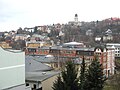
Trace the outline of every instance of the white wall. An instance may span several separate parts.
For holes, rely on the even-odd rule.
[[[0,46],[0,90],[3,89],[8,88],[19,85],[24,84],[25,84],[25,54],[24,52],[16,51],[9,51],[3,50]]]

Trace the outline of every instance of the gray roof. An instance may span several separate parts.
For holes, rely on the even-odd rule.
[[[47,55],[40,55],[32,56],[28,55],[24,58],[27,60],[32,59],[30,60],[35,60],[42,63],[47,63],[56,62],[55,58],[53,57],[55,56],[51,57],[47,57]]]
[[[33,59],[35,58],[31,56],[29,57],[25,57],[25,68],[26,72],[37,71],[42,71],[51,70],[52,68],[42,63],[37,61],[38,60]]]
[[[85,47],[75,48],[71,48],[58,46],[53,46],[55,47],[51,47],[51,49],[55,49],[64,50],[76,50],[89,51],[94,51],[95,48],[93,47]]]
[[[51,77],[60,73],[60,71],[48,71],[46,72],[26,72],[26,76],[25,77],[26,81],[32,81],[37,82],[41,82]]]

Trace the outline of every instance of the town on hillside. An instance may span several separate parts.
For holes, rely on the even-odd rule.
[[[83,22],[85,21],[80,22],[78,18],[79,14],[75,14],[73,17],[73,21],[69,21],[65,24],[63,24],[57,23],[57,24],[29,27],[22,28],[20,27],[16,30],[12,30],[8,31],[0,32],[0,55],[1,59],[0,72],[1,75],[0,80],[0,89],[5,90],[53,90],[53,84],[58,76],[60,75],[61,71],[64,68],[67,61],[73,61],[75,65],[78,69],[78,72],[80,72],[83,58],[84,56],[86,67],[90,67],[89,66],[95,58],[97,56],[98,60],[100,63],[103,70],[104,78],[108,79],[112,77],[120,72],[120,63],[117,62],[120,58],[120,18],[113,17],[109,18],[99,21],[98,20],[89,22]]]

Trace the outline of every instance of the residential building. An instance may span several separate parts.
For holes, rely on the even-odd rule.
[[[12,48],[9,44],[9,43],[4,42],[0,42],[0,46],[3,48],[9,49]]]
[[[102,36],[96,36],[95,39],[96,42],[100,42],[102,40]]]
[[[113,36],[111,35],[104,35],[103,38],[103,42],[109,41],[113,41]]]
[[[106,46],[108,48],[115,48],[115,56],[116,58],[120,58],[120,44],[118,43],[107,43]]]
[[[20,40],[26,40],[27,39],[29,35],[23,34],[16,34],[14,37],[14,39],[15,41]]]
[[[93,36],[93,31],[90,29],[86,31],[86,35],[89,36]]]

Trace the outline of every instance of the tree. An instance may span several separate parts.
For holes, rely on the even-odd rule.
[[[102,66],[98,60],[96,57],[95,60],[94,59],[88,69],[88,72],[86,78],[86,87],[87,85],[86,90],[102,90],[104,85],[104,80],[105,82],[103,71]]]
[[[69,61],[66,63],[65,70],[62,71],[62,75],[64,87],[64,90],[78,90],[78,84],[77,73],[78,75],[77,70],[74,63],[71,61]]]
[[[62,81],[60,76],[58,76],[56,81],[53,83],[53,88],[52,86],[53,90],[64,90],[63,82]]]
[[[84,55],[83,58],[81,65],[80,74],[80,82],[79,89],[81,90],[85,90],[85,84],[86,74],[86,70],[85,66],[86,68],[85,64]]]
[[[68,61],[67,63],[66,61],[66,65],[64,70],[63,70],[61,74],[63,75],[61,75],[62,77],[62,81],[60,76],[59,76],[53,85],[53,90],[78,90],[78,82],[77,73],[78,75],[77,70],[74,63],[72,61]]]

